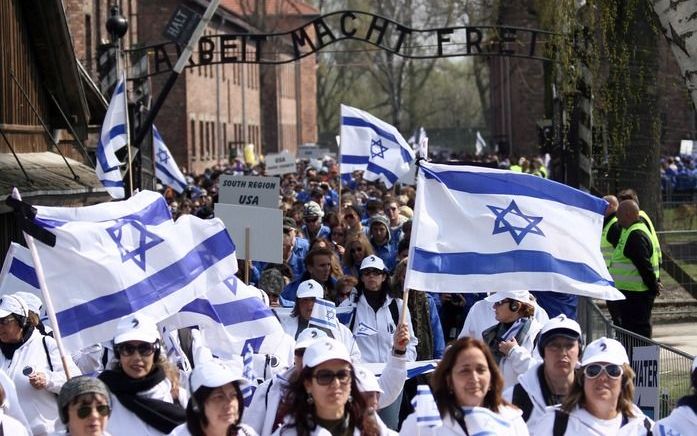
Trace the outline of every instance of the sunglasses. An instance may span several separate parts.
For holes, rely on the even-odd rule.
[[[327,370],[320,370],[314,373],[312,378],[315,378],[318,384],[322,386],[327,386],[331,384],[335,378],[338,380],[340,384],[347,384],[351,379],[353,373],[349,370],[341,370],[334,372]]]
[[[608,377],[612,379],[617,379],[621,377],[623,373],[623,369],[622,366],[615,364],[606,364],[604,365],[595,363],[597,364],[588,364],[583,371],[586,378],[593,379],[599,377],[604,370]]]
[[[155,344],[146,343],[142,343],[137,345],[132,344],[128,344],[120,345],[118,348],[120,354],[127,357],[133,355],[136,351],[141,356],[148,356],[154,353],[156,349]]]
[[[16,318],[13,316],[12,315],[2,318],[0,318],[0,325],[7,325],[11,324],[16,321]]]
[[[493,304],[494,307],[497,307],[503,305],[509,304],[512,301],[509,299],[503,299],[505,300],[498,301],[494,303]]]
[[[308,217],[304,218],[304,221],[308,223],[312,223],[317,222],[319,218],[317,217]]]
[[[352,220],[356,218],[356,216],[352,214],[348,214],[344,215],[345,220],[346,219],[350,219]]]
[[[92,406],[83,406],[79,407],[76,411],[78,418],[83,419],[88,418],[92,413],[92,409],[96,408],[98,415],[103,417],[105,416],[109,416],[111,411],[110,407],[107,405],[101,404],[103,405],[98,405],[94,407]]]

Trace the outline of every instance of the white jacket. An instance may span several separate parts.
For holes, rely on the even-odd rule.
[[[2,408],[0,408],[0,426],[2,435],[15,436],[29,436],[30,434],[28,428],[18,420],[11,416],[5,415]]]
[[[116,396],[111,394],[112,413],[108,421],[107,430],[114,435],[141,436],[157,436],[165,434],[144,422],[136,415],[124,406],[120,402]],[[173,399],[171,393],[171,382],[166,378],[148,391],[139,392],[137,395],[144,398],[150,398],[173,403]]]
[[[169,434],[169,436],[191,436],[191,434],[187,427],[186,422],[174,428]],[[257,432],[253,429],[247,425],[241,424],[239,427],[238,436],[258,436]]]
[[[396,326],[389,308],[393,298],[388,296],[376,313],[368,303],[364,295],[361,295],[357,303],[355,318],[353,325],[354,334],[362,323],[378,332],[372,335],[363,335],[355,337],[364,363],[386,363],[392,354],[394,340],[393,336],[396,330]],[[413,332],[410,315],[408,307],[405,319],[408,327],[410,338],[405,357],[409,361],[414,361],[416,357],[416,345],[418,341]],[[397,304],[398,312],[401,317],[403,303],[401,299],[395,299]],[[340,306],[352,305],[353,296],[341,302]]]
[[[545,414],[547,406],[544,399],[542,392],[538,375],[538,371],[542,363],[538,363],[527,371],[519,376],[517,381],[527,393],[532,403],[533,407],[527,422],[527,425],[529,429],[533,428],[537,422]],[[512,385],[503,392],[503,398],[510,402],[512,401],[514,385]]]
[[[458,339],[466,336],[481,340],[483,331],[499,322],[496,319],[493,304],[484,300],[479,300],[470,308],[460,333]],[[544,309],[535,303],[535,318],[542,326],[549,320],[549,316]]]
[[[297,431],[292,418],[286,416],[286,419],[281,427],[278,428],[273,434],[273,436],[297,436]],[[395,436],[398,434],[386,426],[377,414],[374,414],[380,429],[380,436]],[[330,432],[324,428],[318,425],[310,434],[310,436],[333,436]],[[361,434],[360,430],[356,428],[353,432],[353,436],[360,436]]]
[[[295,368],[290,368],[284,373],[275,375],[274,377],[262,383],[256,390],[252,399],[250,406],[245,408],[244,413],[241,421],[255,430],[260,436],[270,436],[273,432],[273,425],[279,405],[283,397]]]
[[[29,428],[29,424],[20,404],[18,399],[14,382],[9,377],[4,370],[0,370],[0,382],[5,392],[5,401],[0,409],[4,414],[6,416],[10,416],[20,422],[24,427]]]
[[[407,360],[405,356],[399,356],[391,355],[388,359],[378,380],[378,384],[383,391],[378,402],[378,410],[391,405],[396,400],[402,390],[407,377],[407,373],[406,366]]]
[[[502,406],[499,413],[493,412],[486,408],[478,407],[466,409],[464,416],[464,423],[470,435],[481,434],[501,436],[529,436],[528,428],[523,420],[519,409],[508,406]],[[443,425],[439,427],[418,426],[415,412],[407,417],[402,426],[400,435],[410,436],[414,435],[431,436],[461,436],[466,434],[458,422],[448,414],[442,421]]]
[[[568,426],[564,434],[570,436],[643,436],[647,435],[646,422],[652,428],[653,422],[644,415],[638,407],[634,405],[633,410],[635,417],[629,419],[625,425],[621,425],[623,417],[620,413],[615,419],[609,420],[603,420],[595,417],[585,410],[577,406],[569,415]],[[536,436],[540,436],[553,435],[553,429],[555,417],[555,407],[548,407],[544,415],[533,428],[531,428],[530,433]]]
[[[44,345],[44,338],[36,328],[26,342],[16,350],[10,361],[0,352],[0,366],[14,382],[17,395],[21,399],[20,404],[23,411],[34,435],[43,435],[65,429],[59,418],[56,397],[66,380],[62,362],[55,340],[51,337],[45,336],[45,342],[53,368],[51,372]],[[47,380],[47,389],[39,390],[32,387],[27,376],[23,375],[23,369],[30,365],[36,373],[45,373]],[[80,375],[80,371],[69,356],[66,357],[69,365],[70,376]]]
[[[654,430],[654,434],[659,435],[684,436],[692,435],[697,433],[697,414],[688,406],[680,406],[673,410],[669,416],[657,421]]]
[[[351,331],[343,324],[339,323],[338,326],[338,330],[333,330],[338,336],[336,339],[343,343],[346,348],[349,352],[353,363],[361,363],[361,352]],[[282,323],[283,328],[287,335],[288,335],[294,339],[298,328],[299,321],[299,317],[290,316],[283,318]]]

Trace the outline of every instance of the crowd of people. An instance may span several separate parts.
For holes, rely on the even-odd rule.
[[[282,264],[253,262],[248,279],[279,319],[292,357],[266,355],[251,381],[241,356],[217,357],[207,347],[205,332],[192,328],[163,336],[154,321],[143,315],[128,315],[120,320],[112,341],[61,359],[49,327],[40,322],[41,301],[31,294],[4,295],[0,301],[0,405],[0,434],[139,435],[387,435],[391,434],[474,435],[608,435],[689,434],[697,420],[697,392],[682,399],[671,415],[655,424],[634,403],[634,373],[630,364],[631,348],[609,337],[586,343],[576,320],[576,298],[565,294],[514,290],[485,294],[438,294],[408,289],[408,304],[402,303],[416,189],[403,185],[389,190],[354,173],[339,185],[339,168],[333,159],[299,163],[297,173],[282,175],[279,205],[283,212]],[[613,267],[628,301],[610,306],[616,323],[650,337],[650,310],[661,287],[655,264],[661,260],[652,223],[643,216],[635,193],[628,191],[609,198],[602,249],[611,272]],[[250,168],[238,161],[189,178],[190,185],[183,194],[162,188],[174,217],[186,214],[212,218],[220,174],[264,174],[263,166]],[[309,320],[319,299],[329,300],[350,316],[335,329],[318,329]],[[492,161],[488,164],[545,177],[543,160],[535,158],[514,163]],[[423,416],[413,402],[419,385],[430,385],[436,416]],[[407,370],[411,362],[437,360],[435,371],[411,376]],[[692,370],[692,387],[697,390],[697,359]]]

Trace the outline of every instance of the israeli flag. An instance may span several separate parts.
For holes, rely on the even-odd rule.
[[[361,337],[372,336],[378,333],[378,331],[374,328],[361,321],[359,323],[355,333],[356,338],[357,337]]]
[[[9,294],[21,291],[29,292],[42,298],[42,295],[30,253],[28,249],[14,242],[11,242],[2,267],[0,271],[0,295]]]
[[[623,299],[622,294],[616,290],[600,250],[600,238],[606,202],[568,186],[532,175],[489,168],[422,163],[418,178],[414,219],[406,282],[407,288],[440,292],[484,292],[523,289],[556,291],[610,300]]]
[[[338,329],[337,313],[335,303],[321,298],[316,298],[308,324],[311,327],[317,327],[326,331],[328,329],[332,331],[337,331]],[[338,337],[335,333],[333,336]]]
[[[169,150],[162,139],[157,129],[153,124],[153,144],[155,160],[155,170],[156,176],[162,183],[171,187],[177,192],[181,194],[187,186],[186,179],[178,167]]]
[[[233,340],[244,340],[261,336],[280,334],[283,332],[282,326],[271,310],[259,297],[259,290],[246,284],[233,275],[225,280],[202,296],[185,305],[179,312],[160,323],[170,330],[193,326],[197,326],[202,329],[220,329],[221,337],[229,336]]]
[[[159,322],[176,313],[183,307],[219,284],[237,270],[235,246],[220,219],[204,220],[186,214],[173,223],[166,201],[162,196],[150,191],[143,191],[123,202],[106,203],[80,208],[37,207],[36,222],[56,234],[56,246],[52,247],[39,243],[37,247],[54,305],[57,319],[67,349],[74,351],[112,339],[119,318],[132,313],[144,313]]]
[[[244,351],[243,358],[243,377],[250,383],[242,389],[242,394],[246,408],[250,405],[255,391],[257,387],[257,378],[254,370],[253,361],[253,356],[254,352],[252,347],[249,343]]]
[[[418,385],[416,394],[411,401],[411,404],[414,409],[416,416],[417,426],[422,427],[440,427],[443,425],[439,411],[436,403],[428,385]]]
[[[487,145],[484,139],[479,131],[477,131],[476,135],[475,152],[477,156],[482,155],[487,146]]]
[[[509,434],[513,429],[513,424],[505,419],[500,415],[484,407],[463,407],[462,410],[466,427],[472,435],[500,435]]]
[[[100,137],[96,150],[96,173],[100,181],[110,195],[115,199],[124,199],[124,186],[120,169],[121,162],[116,157],[116,151],[128,144],[128,133],[127,108],[125,86],[125,79],[122,77],[117,84],[108,107],[102,126]]]
[[[403,175],[408,172],[410,163],[415,159],[413,150],[395,127],[379,119],[364,111],[345,105],[341,105],[341,154],[340,165],[342,177],[347,178],[356,170],[364,170],[364,178],[370,181],[381,180],[389,189]]]

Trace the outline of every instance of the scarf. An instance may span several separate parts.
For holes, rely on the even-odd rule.
[[[30,325],[25,330],[22,337],[19,342],[13,343],[6,343],[0,342],[0,350],[6,359],[11,360],[16,350],[25,344],[31,336],[34,330],[34,327]]]
[[[149,375],[142,379],[133,379],[120,371],[107,370],[98,376],[123,405],[147,424],[166,434],[170,433],[174,428],[186,421],[185,410],[180,406],[161,400],[141,397],[136,394],[151,389],[165,379],[165,371],[158,366]]]

